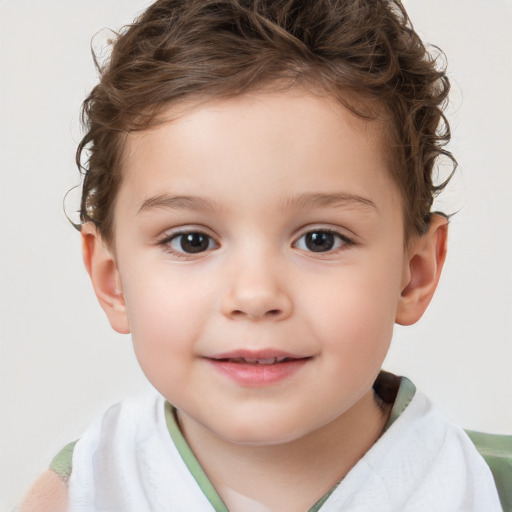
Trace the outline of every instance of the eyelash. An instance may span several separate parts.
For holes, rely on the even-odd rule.
[[[189,259],[196,257],[200,257],[213,249],[218,247],[219,244],[215,241],[213,237],[200,230],[188,230],[173,233],[160,240],[157,244],[163,247],[165,251],[178,258]],[[201,250],[196,252],[188,252],[176,250],[171,245],[173,241],[177,241],[182,237],[184,237],[188,235],[199,235],[207,239],[208,245],[205,250]],[[214,246],[212,248],[212,241]]]
[[[183,259],[188,259],[200,257],[206,254],[210,251],[219,247],[219,244],[215,241],[213,237],[200,230],[188,230],[173,233],[160,240],[157,244],[163,247],[165,251],[171,254],[175,257]],[[327,228],[317,228],[315,229],[310,229],[304,233],[293,242],[292,246],[304,252],[315,254],[321,257],[323,255],[335,254],[350,246],[356,245],[355,241],[336,230]],[[207,247],[196,252],[191,251],[189,252],[177,250],[171,246],[172,243],[188,235],[198,235],[207,239]],[[298,243],[309,235],[327,235],[335,237],[334,246],[325,251],[316,251],[307,247],[308,241],[305,240],[306,248],[301,248]],[[183,239],[180,246],[183,250]],[[325,240],[325,236],[321,237]]]
[[[325,255],[336,254],[350,246],[356,245],[355,241],[345,235],[334,229],[318,227],[320,228],[309,229],[298,238],[296,240],[293,245],[304,252],[315,254],[319,256]],[[310,248],[303,249],[298,247],[298,243],[303,239],[309,235],[313,235],[324,234],[330,235],[338,240],[333,243],[337,246],[324,251],[315,251]]]

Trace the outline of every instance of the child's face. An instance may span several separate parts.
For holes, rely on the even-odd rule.
[[[384,142],[377,123],[365,123],[331,100],[294,90],[281,93],[246,95],[238,98],[211,102],[192,108],[178,119],[145,132],[130,134],[124,156],[124,178],[115,207],[114,245],[120,289],[126,305],[125,324],[117,329],[131,331],[136,354],[147,377],[187,420],[227,440],[252,444],[272,444],[293,440],[319,429],[348,410],[368,393],[385,357],[408,273],[403,234],[403,218],[398,193],[385,166]]]

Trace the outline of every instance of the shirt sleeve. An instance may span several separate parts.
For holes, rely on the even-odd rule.
[[[74,448],[77,442],[75,441],[68,444],[62,449],[59,452],[52,460],[49,466],[49,469],[56,473],[60,477],[65,481],[69,480],[72,470],[72,461]]]
[[[512,512],[512,435],[491,434],[466,430],[466,433],[469,437],[490,468],[494,478],[504,512]]]

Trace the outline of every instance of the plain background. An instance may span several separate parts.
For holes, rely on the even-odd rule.
[[[108,405],[147,386],[133,355],[129,337],[114,334],[97,304],[81,261],[79,234],[67,223],[62,206],[63,195],[79,181],[73,155],[81,134],[78,123],[79,105],[96,80],[90,52],[91,35],[106,27],[117,29],[150,3],[144,0],[45,0],[0,0],[0,446],[0,510],[10,510],[30,483],[64,444],[78,437],[89,422]],[[511,176],[512,110],[510,87],[512,80],[512,1],[479,2],[464,0],[410,0],[405,2],[416,28],[426,41],[437,44],[447,53],[454,100],[448,111],[453,130],[452,150],[460,162],[459,174],[440,205],[447,211],[459,210],[451,224],[449,256],[437,295],[423,319],[414,327],[398,328],[385,368],[408,376],[452,418],[466,428],[512,434],[512,228],[512,180]],[[76,210],[77,198],[71,194],[68,211]]]

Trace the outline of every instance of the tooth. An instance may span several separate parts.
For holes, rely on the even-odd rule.
[[[260,358],[249,358],[239,357],[237,358],[230,358],[229,361],[235,363],[244,364],[242,363],[249,364],[271,365],[273,364],[282,362],[289,359],[288,357],[284,357]]]
[[[276,362],[276,358],[268,358],[264,359],[259,359],[258,362],[259,364],[268,365],[273,364]]]

